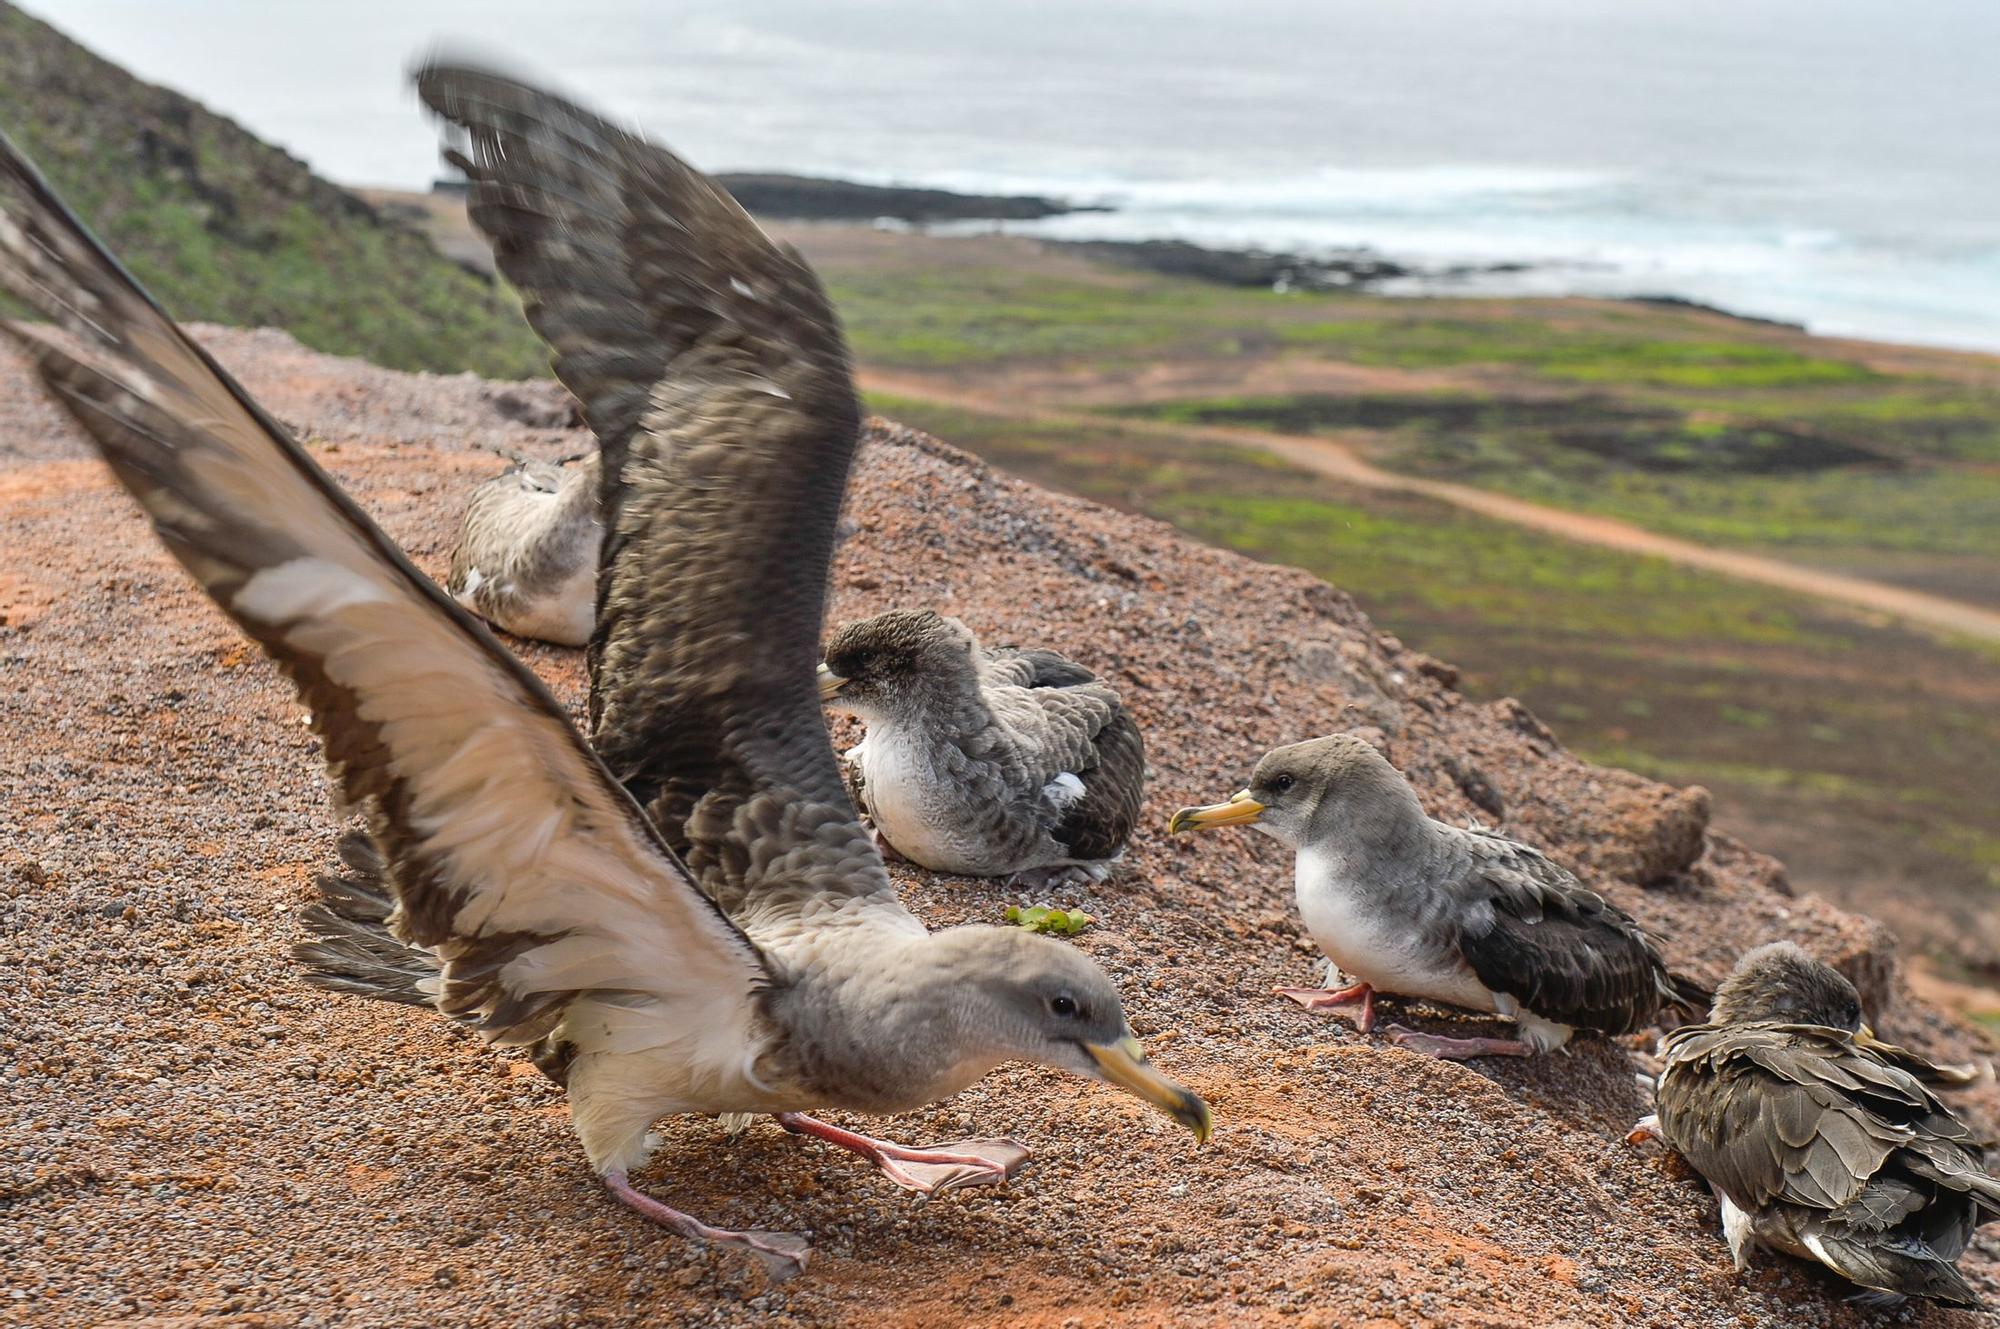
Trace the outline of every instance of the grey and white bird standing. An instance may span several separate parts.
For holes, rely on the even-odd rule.
[[[1914,1295],[1974,1308],[1980,1301],[1955,1266],[1978,1225],[2000,1217],[2000,1180],[1988,1174],[1982,1145],[1926,1084],[1963,1082],[1968,1075],[1878,1040],[1863,1021],[1858,992],[1844,976],[1788,941],[1750,950],[1718,989],[1708,1022],[1676,1030],[1663,1043],[1655,1116],[1640,1122],[1630,1138],[1662,1137],[1709,1183],[1720,1203],[1722,1231],[1740,1271],[1758,1246],[1819,1263],[1864,1290],[1861,1300],[1890,1306]]]
[[[598,515],[599,458],[594,454],[573,465],[523,460],[474,489],[452,557],[446,587],[458,602],[493,625],[517,636],[578,647],[588,643],[595,621],[598,564],[604,529]]]
[[[831,640],[819,672],[822,697],[866,724],[866,739],[845,755],[857,774],[859,797],[884,842],[903,857],[933,871],[1054,883],[1078,877],[1101,881],[1122,852],[1140,814],[1145,770],[1144,740],[1115,690],[1083,667],[1047,650],[983,650],[964,623],[929,610],[895,610],[849,625]]]
[[[1396,1042],[1439,1056],[1528,1055],[1561,1047],[1580,1029],[1620,1035],[1646,1028],[1667,1004],[1699,1010],[1708,994],[1669,973],[1652,940],[1633,920],[1535,849],[1494,833],[1455,827],[1428,817],[1411,785],[1374,746],[1353,735],[1335,735],[1276,749],[1258,761],[1248,787],[1222,804],[1181,809],[1170,819],[1169,833],[1247,824],[1296,850],[1296,899],[1307,929],[1334,966],[1355,981],[1337,989],[1279,988],[1278,992],[1315,1011],[1361,1004],[1360,1029],[1373,1029],[1376,993],[1423,998],[1510,1018],[1518,1026],[1515,1038],[1449,1038],[1392,1026]]]
[[[739,576],[788,540],[829,548],[841,494],[824,473],[844,474],[858,422],[834,316],[802,261],[772,245],[707,179],[664,152],[542,92],[478,70],[432,65],[418,77],[424,99],[470,127],[475,208],[502,209],[564,241],[570,260],[550,266],[571,304],[528,292],[543,333],[586,306],[602,336],[596,349],[558,341],[566,376],[607,446],[651,480],[623,508],[627,538],[650,503],[686,503],[697,533],[655,551],[721,560],[672,567],[641,558],[630,575],[704,598],[712,616],[652,675],[652,696],[690,720],[650,769],[667,788],[701,792],[668,840],[577,733],[539,680],[406,558],[286,432],[135,284],[11,145],[0,139],[0,284],[62,328],[7,325],[184,567],[300,689],[338,793],[381,849],[392,909],[348,950],[348,983],[431,1006],[499,1043],[529,1045],[567,1087],[573,1125],[593,1169],[620,1202],[681,1234],[750,1251],[780,1275],[803,1267],[806,1243],[791,1234],[719,1230],[640,1192],[626,1178],[656,1147],[649,1128],[666,1114],[910,1109],[959,1091],[1005,1060],[1024,1059],[1122,1085],[1206,1136],[1210,1118],[1202,1101],[1149,1066],[1105,974],[1079,950],[1011,929],[967,927],[932,934],[902,908],[843,790],[813,683],[821,587],[801,585],[749,604]],[[701,244],[800,336],[767,340],[768,320],[731,320],[713,307],[733,285],[676,257]],[[1005,1160],[907,1151],[923,1165],[1004,1171]],[[755,494],[731,483],[734,469],[773,482]],[[811,445],[825,456],[801,469],[791,449]],[[859,1150],[881,1158],[895,1147],[851,1136]]]

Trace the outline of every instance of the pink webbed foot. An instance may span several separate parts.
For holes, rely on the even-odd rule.
[[[1524,1057],[1533,1055],[1535,1049],[1524,1040],[1479,1037],[1471,1038],[1456,1038],[1422,1032],[1393,1024],[1386,1029],[1394,1042],[1411,1050],[1447,1060],[1463,1060],[1486,1056],[1507,1056]]]
[[[1012,1138],[966,1139],[918,1149],[851,1132],[804,1113],[778,1113],[775,1120],[787,1131],[819,1138],[864,1157],[897,1185],[925,1194],[942,1194],[964,1186],[1005,1184],[1029,1160],[1032,1151]]]
[[[810,1249],[809,1242],[793,1234],[761,1231],[736,1231],[712,1227],[631,1187],[624,1171],[616,1170],[601,1174],[601,1180],[616,1199],[635,1212],[689,1239],[743,1251],[757,1258],[774,1281],[788,1279],[805,1269]]]
[[[1637,1145],[1650,1140],[1663,1140],[1658,1115],[1650,1114],[1637,1121],[1625,1138],[1628,1144]]]
[[[1274,989],[1274,993],[1292,1000],[1308,1011],[1325,1012],[1336,1010],[1359,1003],[1362,1009],[1355,1023],[1358,1031],[1365,1034],[1372,1031],[1376,1022],[1375,991],[1369,983],[1362,982],[1340,989],[1279,987]]]

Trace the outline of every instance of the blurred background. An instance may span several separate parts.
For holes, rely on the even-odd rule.
[[[1042,482],[1165,519],[1200,538],[1322,574],[1409,642],[1460,665],[1474,695],[1517,695],[1586,756],[1715,791],[1718,825],[1787,860],[1795,884],[1889,919],[1937,996],[2000,1020],[2000,512],[2000,9],[1988,1],[1724,0],[1305,2],[653,3],[429,0],[313,6],[229,0],[45,0],[0,11],[0,118],[180,314],[287,328],[310,345],[406,368],[526,377],[545,363],[439,171],[434,136],[403,81],[410,60],[441,41],[549,77],[712,170],[821,269],[846,317],[872,406]]]

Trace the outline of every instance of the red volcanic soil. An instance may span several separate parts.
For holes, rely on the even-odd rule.
[[[600,1195],[568,1130],[563,1096],[529,1068],[437,1018],[306,988],[286,951],[339,830],[297,702],[173,563],[12,358],[0,362],[0,713],[0,1322],[45,1325],[1263,1324],[1338,1325],[1976,1325],[1977,1318],[1927,1308],[1871,1317],[1816,1271],[1773,1259],[1734,1273],[1706,1190],[1671,1159],[1621,1140],[1645,1106],[1634,1048],[1594,1040],[1541,1060],[1441,1065],[1273,999],[1270,988],[1317,976],[1279,847],[1251,835],[1163,836],[1171,808],[1228,794],[1265,747],[1346,726],[1376,729],[1436,816],[1465,819],[1496,794],[1509,830],[1553,852],[1664,937],[1673,963],[1710,982],[1748,945],[1793,936],[1854,976],[1884,1033],[1946,1058],[1989,1057],[1991,1046],[1908,995],[1885,929],[1789,890],[1778,863],[1707,829],[1708,796],[1581,763],[1516,703],[1474,704],[1454,691],[1451,667],[1403,648],[1325,583],[1194,544],[1164,526],[1030,488],[928,437],[878,421],[864,450],[832,586],[836,621],[897,605],[936,604],[992,641],[1049,644],[1116,680],[1147,732],[1153,765],[1147,826],[1113,880],[1069,899],[1102,920],[1078,942],[1111,971],[1160,1064],[1210,1097],[1219,1125],[1208,1148],[1114,1090],[1031,1068],[1006,1068],[954,1101],[880,1126],[914,1140],[1011,1132],[1038,1156],[1008,1191],[923,1201],[895,1190],[855,1160],[761,1122],[733,1139],[708,1119],[672,1120],[643,1184],[712,1222],[810,1233],[815,1261],[787,1285],[646,1225]],[[396,374],[305,352],[280,334],[207,329],[202,335],[429,572],[440,573],[466,490],[513,452],[552,457],[585,449],[551,387]],[[933,924],[998,920],[1014,891],[897,868],[912,906]],[[524,645],[521,651],[571,705],[581,700],[578,654]],[[1965,1265],[1992,1296],[2000,1254],[1990,1234]],[[1989,1127],[2000,1102],[1989,1082],[1961,1099]],[[1450,1016],[1405,1008],[1399,1017],[1446,1028]]]

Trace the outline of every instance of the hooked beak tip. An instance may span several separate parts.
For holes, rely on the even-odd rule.
[[[1173,814],[1168,825],[1168,834],[1177,834],[1191,830],[1201,830],[1255,823],[1267,807],[1252,797],[1246,788],[1223,803],[1181,808]]]
[[[836,673],[822,662],[817,668],[817,677],[820,698],[823,702],[836,698],[848,680]]]
[[[1161,1110],[1192,1133],[1198,1144],[1206,1144],[1212,1132],[1214,1117],[1203,1098],[1153,1068],[1136,1038],[1127,1037],[1113,1044],[1084,1044],[1085,1048],[1097,1065],[1100,1078],[1131,1093]]]

